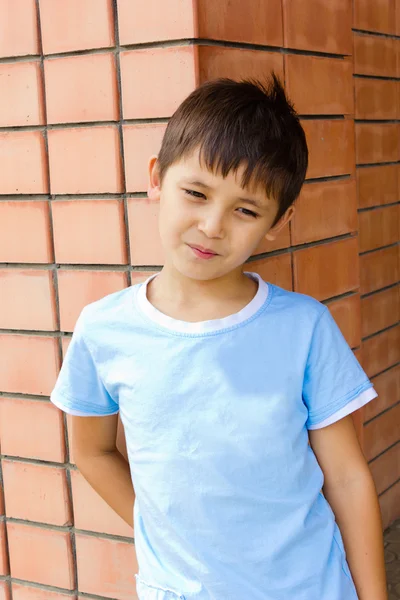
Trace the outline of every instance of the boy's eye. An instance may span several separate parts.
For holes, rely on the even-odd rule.
[[[197,198],[205,198],[205,195],[201,193],[194,190],[183,189],[185,190],[183,191],[188,195]]]
[[[244,212],[242,213],[248,216],[252,216],[250,217],[257,218],[259,216],[258,214],[248,209],[242,208],[239,209],[239,210]]]

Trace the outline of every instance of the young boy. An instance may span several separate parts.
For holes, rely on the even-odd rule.
[[[183,102],[169,121],[160,153],[149,160],[149,198],[160,202],[160,233],[165,255],[163,270],[146,281],[107,296],[85,307],[80,315],[51,399],[56,406],[73,415],[73,450],[77,465],[87,480],[121,517],[134,527],[139,573],[135,579],[139,600],[386,600],[382,526],[375,488],[355,434],[350,414],[377,395],[326,307],[314,299],[267,283],[245,263],[264,238],[272,239],[293,215],[293,204],[304,182],[308,161],[306,139],[298,117],[274,73],[267,87],[252,81],[217,80],[202,85]],[[125,428],[129,465],[116,449],[117,412]]]

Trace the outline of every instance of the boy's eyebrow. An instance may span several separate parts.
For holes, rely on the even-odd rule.
[[[252,205],[256,207],[261,209],[266,207],[261,203],[261,202],[253,198],[250,198],[238,197],[238,200]],[[196,180],[186,180],[186,179],[181,182],[182,183],[190,185],[193,185],[207,189],[212,189],[208,185],[203,182]]]

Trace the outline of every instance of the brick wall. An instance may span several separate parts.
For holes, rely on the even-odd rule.
[[[400,0],[315,0],[167,0],[58,0],[0,0],[0,433],[1,455],[0,486],[0,600],[33,600],[108,598],[123,600],[135,597],[133,574],[136,568],[132,530],[94,493],[76,469],[69,448],[68,420],[48,400],[80,310],[86,304],[137,281],[161,267],[163,259],[156,228],[157,206],[146,200],[146,161],[149,154],[157,151],[169,116],[197,83],[218,76],[262,78],[272,67],[283,78],[301,116],[311,151],[309,171],[294,220],[273,245],[265,244],[257,250],[251,267],[273,283],[312,295],[327,304],[377,388],[380,398],[355,416],[359,435],[377,484],[385,526],[400,515],[400,309],[399,286],[400,115]]]

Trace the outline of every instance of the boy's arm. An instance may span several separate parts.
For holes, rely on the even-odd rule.
[[[309,431],[310,443],[324,474],[325,480],[323,492],[333,511],[343,538],[348,562],[357,591],[359,600],[387,600],[387,587],[385,569],[382,524],[379,504],[373,479],[357,439],[351,415],[329,426]]]
[[[75,463],[82,474],[96,492],[133,528],[133,507],[135,496],[131,478],[129,464],[118,450],[116,444],[118,421],[118,414],[98,417],[72,417],[72,445]]]

